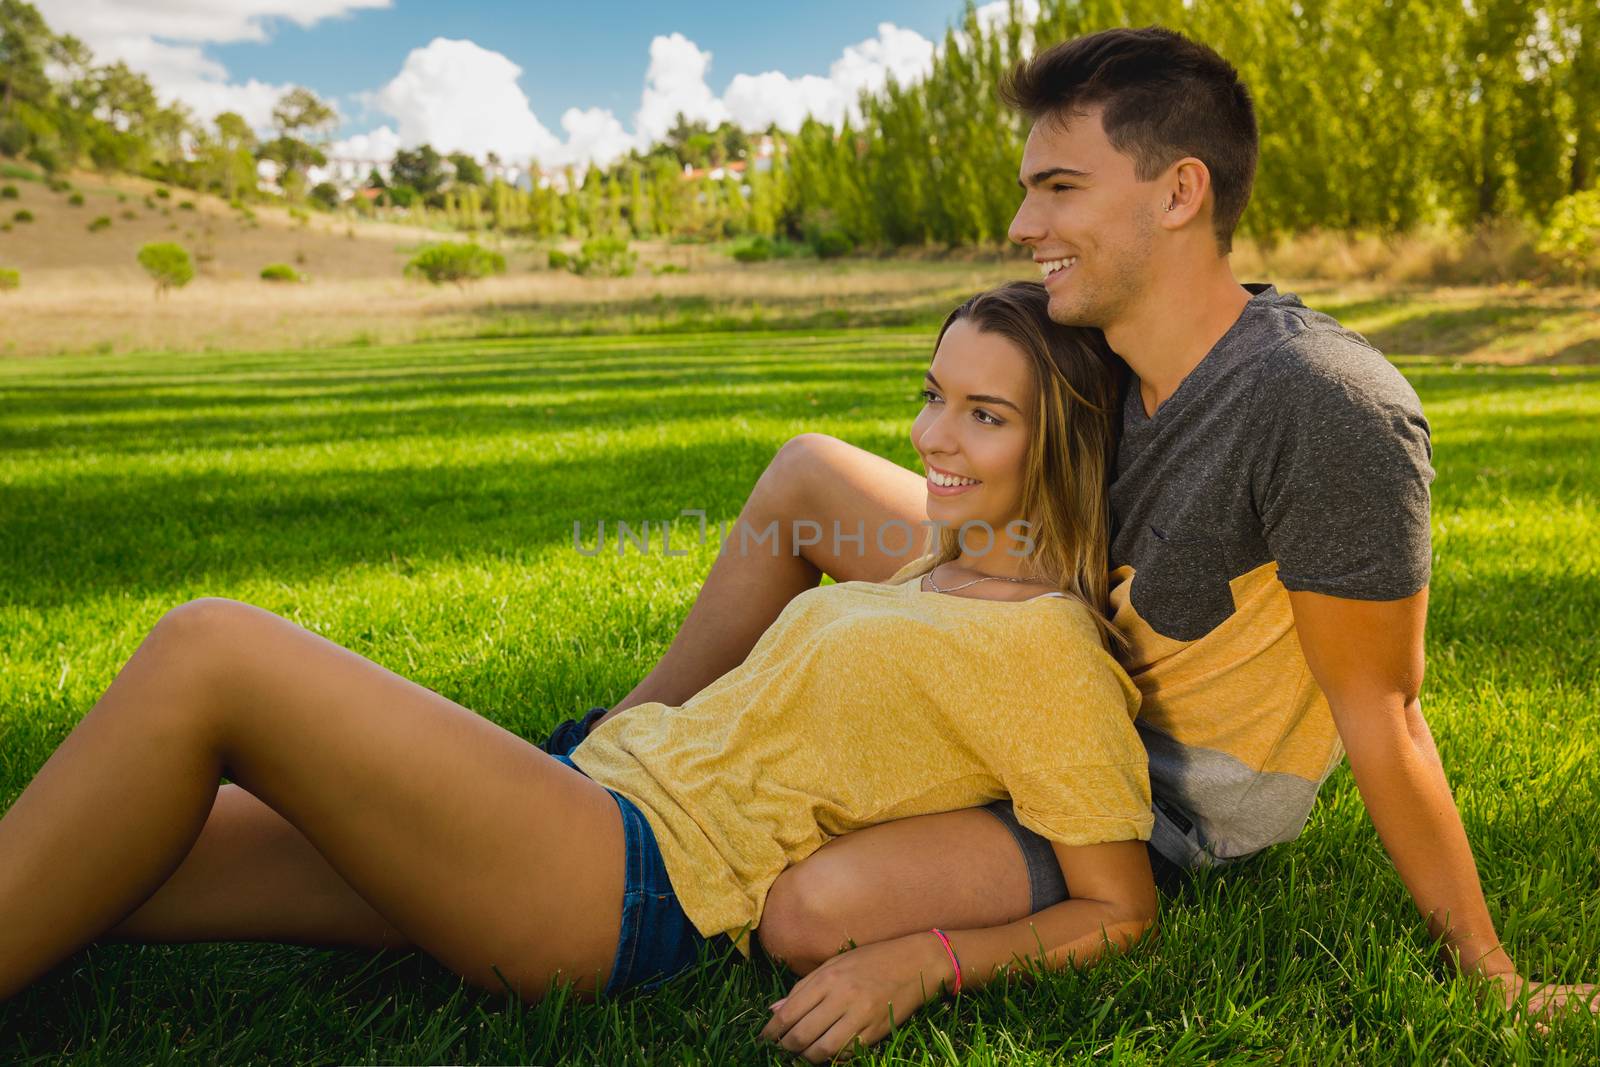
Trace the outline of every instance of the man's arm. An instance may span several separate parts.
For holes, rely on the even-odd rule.
[[[1359,601],[1302,591],[1289,594],[1298,634],[1307,663],[1328,700],[1359,791],[1383,845],[1434,936],[1440,937],[1458,967],[1496,980],[1509,1006],[1528,989],[1530,1010],[1545,1012],[1564,1007],[1569,1001],[1599,1008],[1591,985],[1534,987],[1519,975],[1495,932],[1464,830],[1419,700],[1424,670],[1424,630],[1428,592],[1426,587],[1410,598],[1388,601]]]

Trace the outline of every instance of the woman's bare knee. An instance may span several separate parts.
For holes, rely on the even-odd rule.
[[[964,929],[999,925],[1026,917],[1031,907],[1028,873],[1020,850],[1005,825],[984,809],[966,809],[878,825],[833,839],[807,859],[783,872],[768,895],[758,936],[768,953],[802,974],[853,943],[864,944],[910,934],[934,926]]]
[[[889,460],[837,438],[821,433],[801,433],[783,443],[751,495],[752,512],[779,520],[780,551],[799,553],[817,569],[839,581],[885,579],[920,551],[922,532],[918,524],[926,519],[926,492],[923,478]],[[815,524],[801,531],[798,523]],[[805,541],[794,535],[803,532]]]
[[[828,857],[815,856],[783,872],[767,894],[757,935],[763,950],[797,974],[806,974],[848,945],[848,936],[841,918],[860,909],[859,885],[852,885],[848,864],[831,862]]]

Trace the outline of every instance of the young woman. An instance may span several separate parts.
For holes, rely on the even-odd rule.
[[[650,986],[690,965],[708,938],[747,950],[772,881],[831,837],[881,822],[1012,798],[1019,821],[1052,840],[1073,897],[1018,923],[984,930],[930,931],[851,949],[811,972],[777,1005],[763,1035],[813,1059],[880,1038],[942,989],[975,988],[1022,959],[1077,965],[1138,938],[1154,921],[1157,901],[1144,845],[1152,823],[1144,751],[1131,724],[1138,693],[1107,650],[1105,481],[1116,391],[1099,334],[1051,324],[1042,285],[1018,282],[967,300],[942,327],[911,438],[927,468],[932,551],[884,583],[844,582],[797,595],[742,663],[679,707],[643,703],[607,720],[571,751],[552,756],[465,709],[273,614],[225,599],[196,600],[167,614],[0,821],[0,998],[8,997],[93,938],[154,941],[245,939],[421,948],[477,986],[536,999],[561,979],[590,994]],[[906,539],[910,530],[865,534]]]

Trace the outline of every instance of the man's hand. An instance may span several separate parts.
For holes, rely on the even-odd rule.
[[[863,1047],[876,1043],[936,996],[954,979],[954,971],[939,940],[929,932],[861,946],[831,958],[796,983],[785,998],[772,1005],[773,1015],[759,1036],[803,1057],[811,1063],[822,1063],[854,1048],[857,1042]]]
[[[1423,636],[1428,594],[1426,590],[1397,601],[1356,601],[1308,592],[1289,593],[1297,633],[1310,669],[1328,701],[1362,799],[1386,851],[1434,936],[1441,937],[1452,964],[1492,981],[1506,1004],[1538,1017],[1575,1009],[1600,1010],[1594,985],[1540,985],[1520,976],[1500,943],[1481,889],[1476,865],[1419,699],[1423,675]]]

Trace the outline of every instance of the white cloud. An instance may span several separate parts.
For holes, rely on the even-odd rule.
[[[690,121],[699,120],[714,128],[728,118],[728,108],[711,91],[705,80],[712,56],[676,31],[669,36],[655,36],[650,43],[650,59],[639,109],[635,117],[635,133],[639,143],[645,145],[661,140],[675,123],[677,115],[681,113]]]
[[[254,79],[241,83],[230,82],[224,66],[204,55],[200,45],[209,42],[263,41],[269,38],[271,21],[284,18],[303,27],[360,10],[387,7],[391,0],[36,0],[36,5],[54,30],[80,37],[100,62],[122,61],[147,75],[163,101],[182,101],[204,120],[224,110],[238,111],[257,130],[269,127],[271,106],[291,85],[267,83]]]
[[[338,140],[329,145],[326,154],[331,158],[347,158],[361,160],[386,161],[392,158],[396,151],[405,145],[400,136],[391,126],[383,125],[373,130]]]
[[[522,69],[501,53],[486,49],[468,40],[440,38],[410,52],[397,76],[370,98],[370,106],[395,118],[399,138],[406,146],[428,143],[442,152],[462,151],[480,157],[492,150],[509,159],[548,158],[560,147],[557,139],[536,117],[517,81]]]
[[[990,31],[1004,24],[1009,14],[1009,0],[992,0],[992,2],[982,5],[975,10],[980,26],[986,31]],[[1037,20],[1040,12],[1040,0],[1021,0],[1021,21],[1030,28]]]
[[[621,123],[610,110],[598,108],[580,109],[570,108],[562,115],[561,124],[567,136],[567,141],[552,161],[558,164],[571,163],[580,174],[585,171],[591,162],[603,166],[624,155],[637,144],[635,138],[624,129]]]
[[[794,78],[773,70],[757,75],[736,75],[724,96],[733,118],[747,129],[765,129],[771,122],[792,133],[808,114],[825,123],[838,127],[846,117],[859,121],[858,99],[861,91],[881,91],[891,74],[902,86],[924,78],[932,66],[935,45],[916,32],[887,22],[879,25],[877,36],[848,46],[831,66],[827,78],[811,75]]]
[[[724,95],[724,100],[733,120],[746,130],[763,130],[775,122],[781,129],[792,132],[798,129],[808,115],[830,124],[838,124],[846,108],[846,102],[837,85],[827,78],[811,75],[792,78],[776,70],[755,75],[739,74],[734,77]]]

